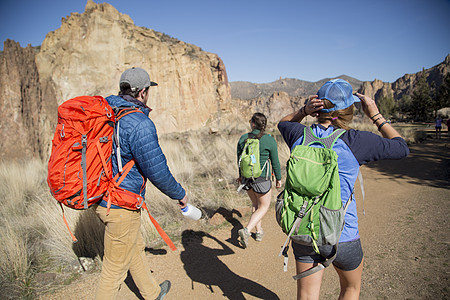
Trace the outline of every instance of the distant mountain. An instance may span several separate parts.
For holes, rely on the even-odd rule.
[[[249,82],[241,81],[230,82],[232,99],[244,100],[265,99],[267,100],[275,94],[281,92],[287,93],[291,100],[297,101],[299,97],[306,99],[307,96],[315,94],[318,90],[326,81],[336,78],[341,78],[348,81],[352,85],[353,90],[368,95],[377,101],[383,97],[390,97],[398,101],[404,95],[411,95],[419,79],[419,74],[423,71],[419,69],[417,73],[410,74],[406,74],[392,83],[383,81],[376,79],[373,81],[363,81],[344,75],[339,76],[332,78],[327,78],[314,82],[305,81],[291,78],[282,78],[274,82],[259,84]],[[442,84],[443,78],[450,70],[450,53],[441,63],[428,69],[423,70],[429,84],[437,88]]]
[[[305,101],[309,95],[314,95],[323,84],[327,81],[334,78],[327,78],[314,82],[305,81],[291,78],[281,78],[276,81],[262,84],[240,81],[230,82],[233,107],[239,108],[239,112],[242,116],[249,117],[255,112],[259,112],[264,113],[267,117],[269,122],[274,124],[287,114],[296,111],[303,106]],[[384,82],[380,80],[368,81],[363,81],[344,75],[339,76],[335,78],[341,78],[348,81],[352,85],[353,90],[367,95],[377,101],[383,97],[387,97],[398,100],[404,95],[411,95],[419,79],[420,69],[416,74],[406,74],[395,81],[394,83]],[[439,87],[443,83],[443,78],[450,70],[450,55],[448,55],[443,62],[429,69],[423,70],[428,82],[431,86]]]
[[[258,98],[266,98],[272,96],[276,92],[284,92],[294,97],[311,95],[315,94],[324,83],[334,78],[326,78],[316,82],[307,81],[291,78],[283,78],[273,82],[260,84],[243,81],[230,82],[231,88],[231,94],[232,98],[237,99],[248,100]],[[346,75],[336,76],[335,78],[341,78],[348,81],[352,86],[354,90],[358,90],[364,82]]]

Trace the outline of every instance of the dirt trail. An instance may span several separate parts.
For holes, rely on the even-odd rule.
[[[360,188],[356,190],[361,237],[365,256],[361,299],[449,299],[449,252],[450,234],[448,218],[450,205],[449,189],[450,143],[447,139],[411,146],[411,156],[401,161],[386,161],[374,163],[362,168],[365,190],[364,215]],[[295,299],[296,285],[291,277],[295,272],[294,260],[291,255],[287,274],[282,269],[283,259],[277,255],[285,237],[276,223],[273,208],[263,219],[265,234],[263,242],[250,241],[249,248],[244,250],[237,244],[237,231],[249,218],[241,218],[234,214],[228,225],[209,234],[197,231],[185,232],[190,234],[190,240],[179,245],[179,250],[161,255],[148,255],[155,277],[159,283],[168,278],[172,283],[172,288],[166,299]],[[98,274],[86,274],[75,284],[63,287],[53,294],[44,295],[41,299],[93,299]],[[325,273],[321,291],[321,299],[337,298],[339,291],[339,282],[333,268],[328,268]],[[117,299],[139,299],[125,283]]]

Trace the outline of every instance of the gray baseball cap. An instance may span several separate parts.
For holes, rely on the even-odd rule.
[[[150,81],[150,78],[148,74],[145,70],[141,68],[134,67],[129,69],[128,69],[123,72],[120,78],[120,83],[126,83],[130,84],[132,91],[139,91],[150,86],[155,86],[159,85],[155,82]]]

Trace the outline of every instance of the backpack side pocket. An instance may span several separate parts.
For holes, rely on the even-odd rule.
[[[328,244],[330,245],[334,245],[338,243],[343,228],[344,218],[344,212],[343,208],[335,210],[330,209],[322,205],[319,210],[320,226],[319,234],[318,239],[318,245],[324,245]]]

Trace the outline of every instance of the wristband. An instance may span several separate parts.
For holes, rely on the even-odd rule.
[[[375,118],[376,116],[382,114],[380,112],[376,114],[369,118],[373,120],[374,116]]]
[[[306,106],[304,106],[302,107],[304,116],[307,116],[306,110]]]
[[[380,117],[375,120],[373,120],[373,124],[374,124],[379,120],[383,118],[381,115]]]
[[[378,131],[380,131],[382,127],[386,124],[387,124],[387,121],[385,121],[381,123],[378,127]]]

